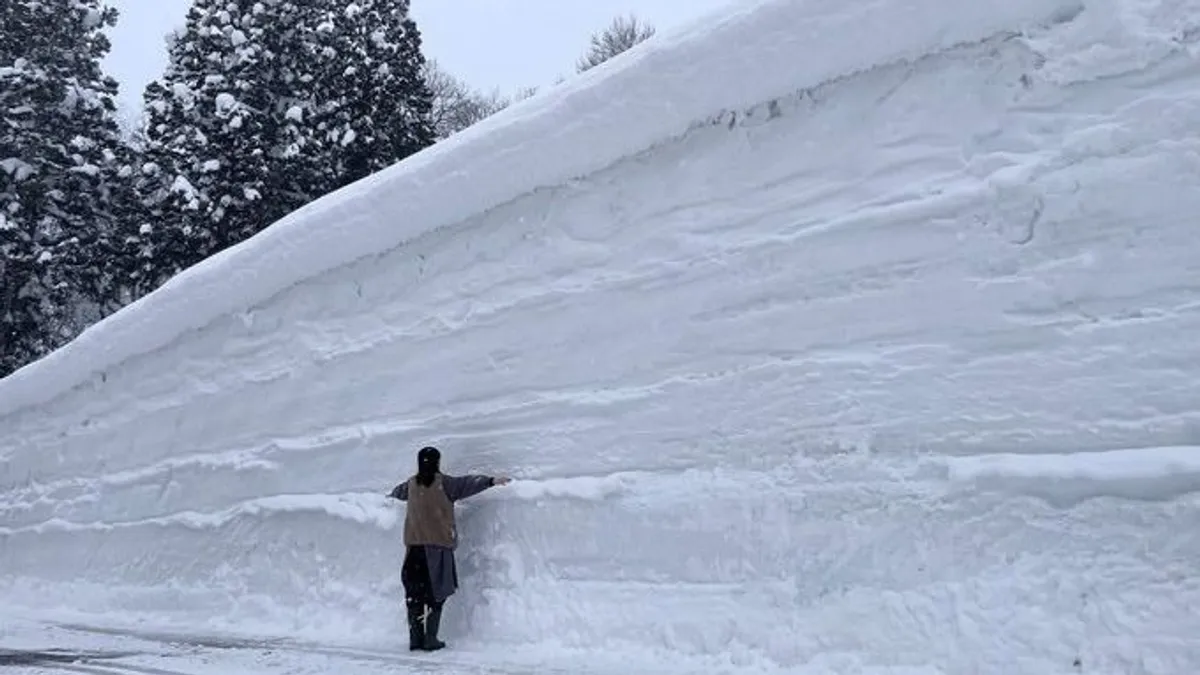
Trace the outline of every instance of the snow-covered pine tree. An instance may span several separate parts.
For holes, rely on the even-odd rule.
[[[115,113],[116,82],[103,74],[100,63],[110,46],[102,30],[116,22],[116,11],[97,0],[6,0],[0,3],[0,192],[0,377],[41,356],[75,336],[96,314],[93,305],[106,282],[105,258],[110,252],[113,233],[112,194],[118,180],[120,139]]]
[[[423,79],[419,34],[408,14],[408,0],[195,0],[184,29],[170,47],[170,66],[162,79],[146,88],[146,161],[138,178],[146,209],[133,243],[139,257],[139,284],[148,291],[179,270],[255,234],[290,211],[432,144],[431,95]]]
[[[433,95],[425,75],[425,60],[421,51],[421,38],[415,22],[409,16],[409,0],[319,0],[311,4],[322,9],[307,16],[316,23],[312,27],[313,50],[296,56],[309,59],[314,74],[307,114],[320,153],[321,179],[314,186],[314,198],[381,170],[436,142],[436,133],[432,119]]]
[[[188,13],[185,28],[169,45],[169,65],[163,79],[149,84],[144,93],[145,120],[143,161],[136,179],[144,213],[128,243],[136,260],[130,282],[140,294],[151,291],[175,273],[255,233],[291,207],[272,190],[269,157],[276,136],[271,111],[272,31],[289,24],[285,3],[238,0],[196,0]]]

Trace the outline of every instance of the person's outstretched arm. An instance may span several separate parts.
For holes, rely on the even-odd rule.
[[[504,485],[510,482],[510,478],[502,477],[496,477],[480,475],[454,476],[443,475],[443,489],[452,502],[471,497],[497,485]]]
[[[396,486],[389,494],[389,497],[403,501],[407,501],[408,491],[408,481],[404,481]]]

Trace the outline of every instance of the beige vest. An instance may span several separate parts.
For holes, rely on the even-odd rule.
[[[456,533],[453,502],[446,496],[442,483],[442,476],[438,474],[429,487],[424,487],[418,483],[415,476],[409,479],[408,486],[406,517],[404,529],[404,541],[406,546],[425,545],[435,545],[454,549],[456,542]]]

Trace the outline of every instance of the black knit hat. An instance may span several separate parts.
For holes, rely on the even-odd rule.
[[[436,471],[440,461],[440,452],[436,447],[426,446],[419,451],[418,456],[418,467],[422,466],[431,465]]]
[[[440,470],[440,452],[436,447],[428,446],[421,449],[418,454],[418,483],[427,486],[432,484],[435,476]]]

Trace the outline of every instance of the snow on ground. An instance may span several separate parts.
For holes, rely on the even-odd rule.
[[[505,472],[521,479],[462,505],[461,592],[447,606],[448,660],[463,666],[612,672],[991,673],[1190,673],[1200,668],[1200,495],[1200,340],[1200,254],[1194,233],[1200,198],[1200,0],[1086,0],[1072,3],[794,2],[757,2],[622,59],[304,210],[245,246],[203,265],[0,386],[0,586],[8,616],[122,633],[229,635],[394,654],[405,641],[398,574],[402,507],[381,496],[410,472],[419,446],[441,445],[448,472]],[[267,672],[314,666],[290,646],[284,663],[246,662],[237,668]],[[75,632],[32,635],[44,641],[87,642]]]
[[[47,673],[80,672],[102,675],[225,675],[229,673],[287,673],[291,675],[326,673],[363,675],[379,673],[381,668],[393,673],[461,673],[465,675],[520,675],[534,671],[527,665],[498,664],[486,654],[442,653],[438,654],[410,653],[406,648],[368,649],[281,639],[258,639],[226,634],[203,635],[146,630],[116,631],[85,626],[53,625],[8,620],[0,630],[0,667],[6,675],[30,675]],[[558,675],[599,672],[583,664],[580,668],[565,671],[538,667],[536,672]]]

